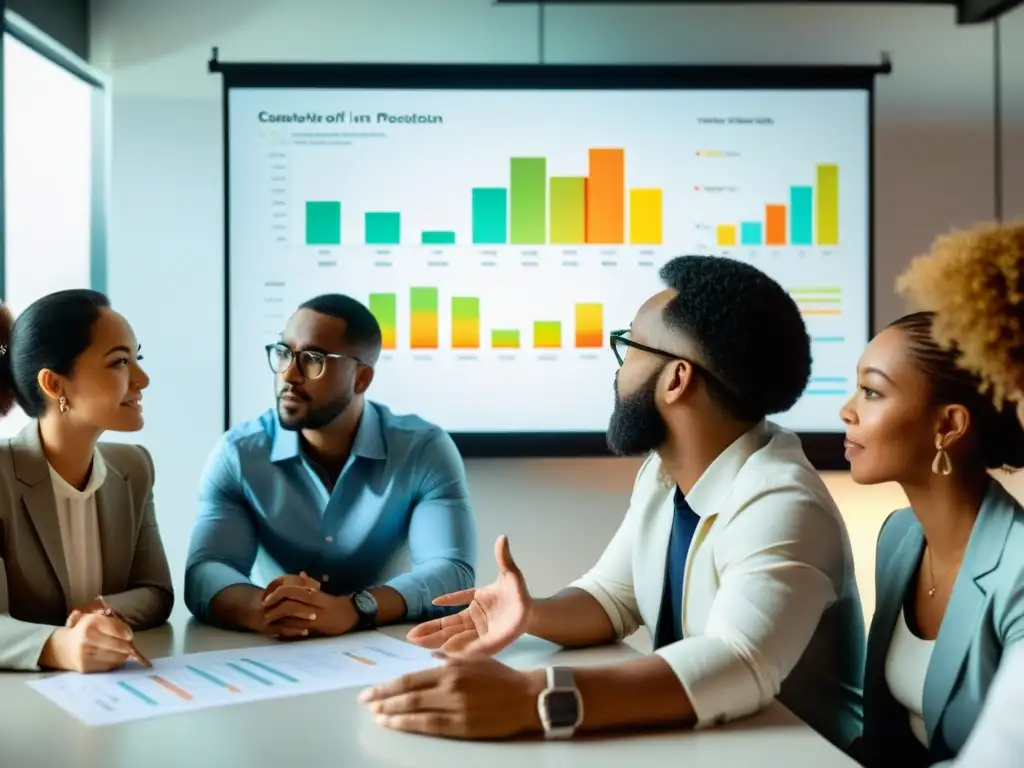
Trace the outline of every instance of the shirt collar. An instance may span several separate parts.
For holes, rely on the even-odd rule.
[[[700,476],[688,494],[683,497],[694,513],[702,518],[716,514],[722,498],[729,493],[732,487],[732,482],[751,456],[767,444],[771,437],[771,431],[766,421],[761,421],[737,439],[718,455]],[[677,490],[674,481],[664,472],[661,479],[666,486]]]
[[[85,498],[94,495],[104,482],[107,475],[107,467],[100,453],[97,449],[94,453],[89,479],[85,488],[81,491],[65,481],[52,466],[47,463],[52,480],[62,493],[69,496]]]
[[[387,455],[383,424],[377,408],[373,403],[366,401],[352,446],[352,455],[373,460],[384,460]],[[301,456],[299,431],[283,429],[275,413],[274,434],[270,457],[271,462],[279,462]]]

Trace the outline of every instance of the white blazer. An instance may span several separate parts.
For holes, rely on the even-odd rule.
[[[698,728],[753,714],[777,697],[795,713],[843,750],[859,734],[865,639],[864,623],[848,534],[841,516],[818,474],[806,459],[798,436],[764,421],[723,450],[685,497],[701,521],[690,545],[684,577],[682,614],[684,639],[657,650],[679,678],[695,710]],[[659,457],[651,455],[640,468],[625,519],[596,565],[572,586],[586,590],[602,604],[621,639],[643,625],[653,634],[660,614],[668,546],[674,517],[674,482],[663,473]]]
[[[1024,709],[1024,645],[1019,644],[1009,649],[1000,663],[998,672],[988,692],[983,709],[963,749],[952,764],[959,768],[1019,768],[1024,762],[1024,731],[1021,727],[1021,714]]]

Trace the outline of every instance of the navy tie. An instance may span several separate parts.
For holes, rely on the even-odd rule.
[[[684,494],[676,487],[674,499],[674,516],[666,561],[664,586],[654,645],[656,649],[682,639],[682,598],[685,567],[690,544],[701,519],[692,509],[686,500]]]

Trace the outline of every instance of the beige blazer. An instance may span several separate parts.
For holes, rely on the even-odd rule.
[[[0,669],[37,670],[39,654],[56,626],[63,626],[70,609],[68,576],[51,477],[40,441],[37,422],[33,420],[16,437],[0,442]],[[153,498],[154,468],[150,454],[142,446],[100,443],[98,447],[108,468],[107,477],[95,496],[102,552],[103,596],[137,631],[163,624],[170,615],[174,598],[169,568],[156,521]]]

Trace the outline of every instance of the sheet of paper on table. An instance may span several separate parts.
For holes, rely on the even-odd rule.
[[[102,726],[206,708],[375,684],[411,672],[443,664],[427,650],[377,632],[366,632],[350,636],[236,650],[206,652],[153,660],[153,669],[145,669],[133,662],[119,671],[103,674],[62,673],[26,683],[88,726]]]

